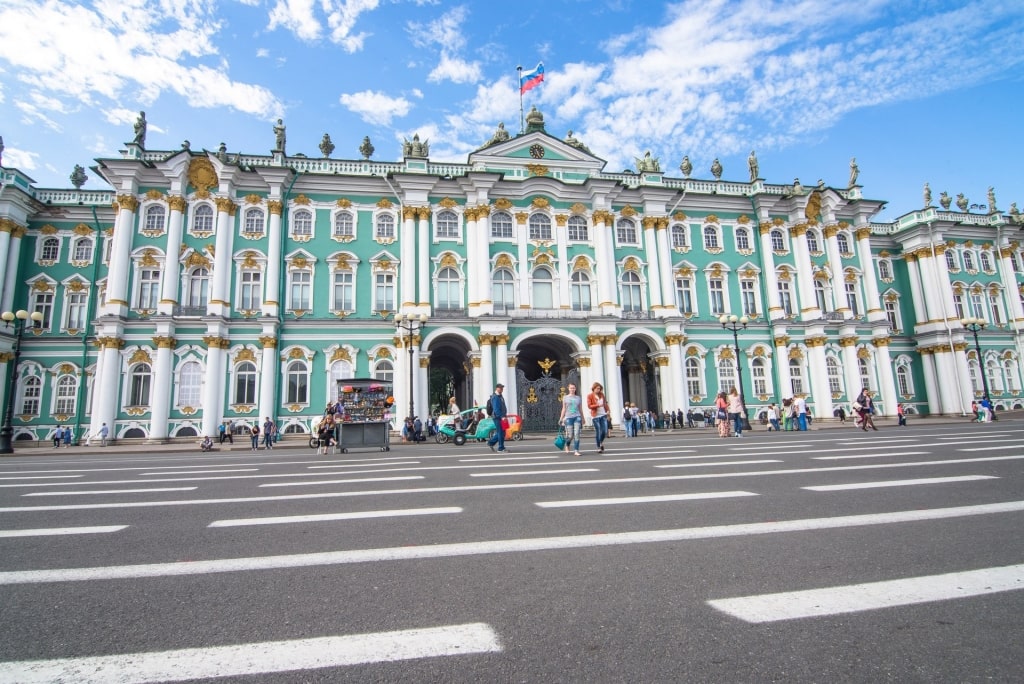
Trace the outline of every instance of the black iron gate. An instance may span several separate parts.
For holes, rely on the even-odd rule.
[[[562,399],[567,392],[567,387],[570,382],[579,386],[579,369],[571,369],[564,380],[553,377],[547,371],[537,380],[529,380],[521,369],[516,369],[516,387],[519,404],[518,410],[524,422],[524,430],[531,432],[555,431],[558,427]]]

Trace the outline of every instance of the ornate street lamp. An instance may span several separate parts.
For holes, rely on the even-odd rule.
[[[990,401],[989,387],[985,370],[985,366],[981,351],[979,340],[978,333],[986,327],[987,323],[984,319],[975,317],[967,317],[960,320],[965,329],[973,334],[976,353],[978,358],[979,370],[983,384],[984,398]]]
[[[747,328],[749,321],[748,316],[738,317],[735,315],[723,315],[718,319],[724,329],[732,331],[734,339],[734,347],[736,359],[736,370],[738,381],[738,388],[743,410],[741,414],[741,418],[743,430],[751,430],[751,426],[748,418],[744,387],[742,376],[742,370],[740,366],[740,349],[738,343],[738,330]]]
[[[407,335],[407,346],[409,361],[409,412],[408,417],[413,420],[416,416],[414,402],[414,370],[413,366],[414,356],[413,344],[415,335],[422,330],[425,325],[428,318],[426,314],[420,314],[419,316],[405,315],[399,313],[394,315],[394,322],[398,331],[405,331]]]
[[[14,454],[13,443],[13,410],[17,385],[17,377],[20,355],[21,340],[28,321],[32,320],[32,327],[37,327],[43,320],[43,314],[37,311],[30,314],[23,309],[16,312],[5,311],[0,316],[4,323],[4,330],[14,327],[14,341],[12,366],[5,407],[3,424],[0,428],[0,454]]]

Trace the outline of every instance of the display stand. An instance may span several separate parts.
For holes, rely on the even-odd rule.
[[[391,384],[373,379],[343,379],[338,381],[337,395],[344,405],[345,413],[337,434],[337,449],[344,453],[354,448],[378,449],[382,451],[390,451],[390,412],[393,401]]]

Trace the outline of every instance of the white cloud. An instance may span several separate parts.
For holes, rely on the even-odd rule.
[[[407,25],[407,31],[414,46],[425,49],[439,47],[439,62],[428,74],[427,81],[436,83],[447,81],[459,84],[478,82],[482,77],[482,68],[479,61],[470,61],[461,57],[459,53],[466,46],[465,23],[468,17],[468,12],[465,6],[457,6],[436,20],[425,24],[412,22]]]
[[[320,38],[322,30],[320,22],[314,15],[314,0],[278,0],[269,12],[269,20],[268,29],[273,30],[280,27],[290,31],[299,38],[306,41],[314,41]]]
[[[363,91],[358,93],[342,94],[339,99],[340,103],[368,123],[384,126],[390,125],[393,119],[407,115],[412,110],[412,104],[403,97],[391,97],[382,92],[374,91]]]
[[[324,33],[324,24],[326,24],[328,38],[331,42],[339,45],[347,52],[352,53],[362,50],[365,40],[370,35],[365,32],[354,32],[355,26],[361,14],[377,9],[380,0],[277,0],[268,15],[268,30],[282,28],[289,31],[301,40],[308,42],[318,41]],[[318,10],[323,11],[323,17],[318,16]]]
[[[37,153],[27,151],[7,145],[3,153],[3,166],[10,168],[16,168],[26,172],[31,171],[37,168],[37,161],[40,155]]]
[[[474,83],[480,80],[482,74],[479,62],[468,62],[460,58],[452,56],[443,52],[439,64],[428,74],[428,81],[433,82],[450,81],[454,83]]]

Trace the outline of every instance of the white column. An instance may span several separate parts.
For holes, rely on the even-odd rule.
[[[957,368],[957,373],[959,396],[959,403],[951,410],[962,415],[969,411],[971,403],[974,399],[974,391],[970,381],[970,377],[966,353],[967,347],[967,343],[961,342],[954,345],[955,351],[954,355]],[[979,365],[980,372],[986,372],[980,358]]]
[[[873,258],[871,253],[870,240],[871,230],[869,226],[861,225],[855,232],[859,262],[862,273],[861,281],[863,286],[866,301],[865,305],[868,321],[874,321],[886,320],[885,312],[881,307]]]
[[[914,318],[915,326],[923,324],[928,320],[926,307],[923,296],[923,288],[920,270],[918,266],[918,259],[916,253],[906,253],[904,258],[908,268],[908,273],[914,311]]]
[[[900,401],[897,393],[891,357],[889,349],[890,338],[882,337],[872,340],[875,347],[875,367],[879,378],[880,390],[883,403],[881,414],[891,416],[896,415],[896,406]]]
[[[788,397],[792,397],[792,383],[789,368],[789,359],[788,346],[791,339],[785,334],[774,337],[775,351],[775,367],[778,379],[778,391],[780,398]]]
[[[17,310],[24,307],[14,305],[14,299],[19,269],[20,254],[26,229],[20,226],[16,226],[11,229],[9,246],[5,262],[0,262],[6,265],[6,269],[2,284],[3,288],[2,303],[0,310],[5,311]]]
[[[676,396],[673,384],[670,380],[671,366],[671,361],[669,355],[663,355],[651,360],[657,364],[660,410],[659,414],[655,417],[660,420],[663,413],[667,411],[674,411],[676,406],[672,404]]]
[[[471,406],[466,407],[462,407],[463,409],[481,405],[490,395],[490,391],[487,385],[490,379],[485,379],[481,368],[483,355],[481,350],[480,352],[470,352],[469,357],[472,368],[472,380],[473,396],[468,400],[472,402]]]
[[[771,232],[773,225],[769,222],[762,222],[759,227],[761,250],[761,254],[765,270],[762,274],[762,281],[765,285],[768,305],[768,320],[783,318],[785,313],[782,308],[776,283],[776,275],[773,249],[771,243]]]
[[[487,265],[474,258],[478,250],[477,244],[481,237],[478,233],[477,220],[480,214],[478,209],[466,207],[465,213],[465,226],[464,231],[466,260],[465,265],[466,283],[464,292],[468,316],[475,317],[481,315],[480,306],[480,299],[486,299],[490,288],[484,289],[482,275],[482,269]]]
[[[944,254],[947,248],[945,244],[938,244],[936,248],[936,255],[932,260],[935,273],[938,279],[936,286],[939,294],[940,314],[950,321],[954,327],[960,325],[959,318],[956,314],[953,298],[952,282]]]
[[[262,345],[262,352],[260,361],[259,394],[259,414],[255,419],[257,423],[261,423],[262,417],[276,417],[276,393],[278,377],[280,370],[280,365],[277,350],[277,339],[275,335],[266,333],[273,331],[264,330],[264,335],[258,338]]]
[[[208,344],[206,363],[206,377],[204,385],[203,400],[202,432],[204,436],[217,437],[218,427],[223,419],[224,395],[224,373],[226,350],[230,343],[228,339],[209,335],[203,339]]]
[[[115,423],[119,401],[121,380],[123,376],[120,351],[124,341],[118,336],[104,336],[97,339],[101,349],[97,376],[94,387],[94,396],[90,434],[97,434],[104,423],[108,426],[109,438],[116,438]]]
[[[670,221],[669,217],[660,217],[656,225],[657,251],[657,256],[663,276],[660,285],[662,293],[662,302],[665,307],[671,310],[668,315],[677,315],[675,299],[675,280],[673,276],[669,229]]]
[[[590,384],[596,381],[600,383],[606,388],[608,384],[605,370],[604,361],[603,338],[601,335],[588,335],[587,342],[590,350],[591,368],[591,374],[592,378]],[[587,386],[587,394],[591,390]]]
[[[19,227],[12,220],[4,218],[0,218],[0,264],[5,265],[7,277],[13,275],[8,264],[8,259],[11,242],[11,232]],[[5,275],[4,280],[0,280],[0,303],[5,300],[7,289],[3,281],[7,279]],[[1,310],[6,311],[11,310],[11,308],[5,304]]]
[[[609,425],[621,425],[622,421],[624,395],[622,389],[622,381],[616,347],[617,340],[615,335],[609,335],[604,337],[604,343],[606,378],[605,386],[606,394],[611,409],[609,419]]]
[[[268,200],[268,207],[269,214],[268,237],[267,267],[264,275],[263,290],[263,302],[261,308],[261,315],[271,317],[276,317],[281,307],[281,272],[283,260],[282,247],[282,216],[283,206],[280,200]]]
[[[674,406],[669,407],[670,412],[681,408],[685,415],[689,410],[689,398],[686,388],[686,372],[683,351],[683,346],[686,338],[682,335],[666,335],[665,339],[668,346],[670,362],[668,368],[668,376],[673,388]]]
[[[233,262],[231,253],[233,242],[233,218],[237,211],[237,206],[229,198],[218,198],[216,202],[218,210],[212,283],[211,293],[207,306],[207,315],[218,316],[230,316],[230,286]],[[207,434],[215,436],[216,432]],[[204,417],[204,427],[206,422]]]
[[[477,338],[480,345],[481,379],[483,384],[478,388],[481,396],[477,398],[480,402],[484,402],[493,392],[494,387],[496,383],[493,362],[493,343],[495,339],[495,335],[482,334]]]
[[[826,367],[825,345],[828,341],[825,336],[805,339],[808,349],[808,370],[814,408],[813,415],[817,418],[832,418],[833,405]]]
[[[839,229],[839,225],[830,225],[825,228],[823,232],[829,264],[832,268],[831,279],[832,309],[838,312],[842,312],[845,318],[849,318],[851,313],[843,296],[845,292],[844,287],[845,283],[841,255],[839,251],[837,236]]]
[[[107,279],[106,302],[103,313],[118,316],[126,315],[129,305],[128,285],[131,263],[130,255],[135,227],[135,212],[138,207],[138,200],[132,195],[117,195],[117,202],[119,209],[116,219]]]
[[[859,394],[862,388],[858,362],[858,355],[857,338],[854,333],[840,337],[839,343],[842,349],[842,365],[847,399],[852,402]]]
[[[149,436],[150,440],[165,440],[168,436],[168,423],[173,382],[173,352],[176,342],[173,337],[165,336],[156,336],[152,340],[157,347],[156,358],[154,364],[154,375],[152,388],[151,419]]]
[[[790,230],[793,246],[795,266],[797,274],[797,283],[801,305],[800,316],[801,320],[818,320],[822,314],[819,309],[814,295],[813,280],[811,270],[811,262],[806,237],[807,225],[802,223],[793,226]]]
[[[570,273],[572,264],[569,259],[567,233],[567,225],[568,215],[558,213],[555,217],[555,239],[558,258],[555,278],[558,284],[558,289],[556,300],[562,310],[571,310],[570,285]]]
[[[957,373],[955,357],[947,345],[935,350],[934,356],[937,376],[941,379],[939,383],[939,389],[942,408],[942,413],[947,414],[960,413],[960,398],[961,390],[956,384]]]
[[[494,309],[492,300],[493,292],[491,281],[490,230],[489,205],[478,206],[479,218],[477,226],[478,238],[475,252],[467,252],[467,255],[475,254],[478,261],[477,267],[480,273],[480,288],[479,293],[481,303],[480,314],[493,314]]]
[[[518,405],[518,389],[510,376],[510,370],[508,346],[509,334],[503,333],[494,336],[496,344],[495,367],[497,382],[505,386],[504,394],[509,413],[517,413],[515,409]]]
[[[416,302],[416,279],[415,274],[416,234],[414,218],[418,210],[412,207],[402,207],[402,222],[400,238],[400,257],[401,261],[400,274],[401,298],[399,310],[405,311],[415,306]]]
[[[1000,246],[999,251],[999,269],[1008,320],[1012,322],[1024,320],[1024,306],[1021,301],[1019,290],[1010,256],[1012,249],[1008,246]]]
[[[644,240],[644,248],[645,258],[647,262],[648,292],[650,300],[648,309],[656,311],[661,309],[663,303],[661,289],[662,281],[660,263],[658,257],[656,232],[655,227],[660,219],[653,217],[645,217],[642,221]]]
[[[180,196],[173,196],[168,199],[170,211],[161,285],[161,297],[157,309],[159,314],[166,315],[171,315],[178,302],[178,288],[180,280],[180,263],[178,246],[182,244],[182,238],[184,218],[184,210],[187,204],[185,198]],[[97,243],[96,257],[100,254],[99,247]]]
[[[615,314],[616,294],[616,289],[614,285],[615,271],[614,249],[611,242],[612,238],[610,224],[613,218],[610,212],[604,211],[594,211],[593,216],[593,226],[595,250],[595,259],[597,263],[598,295],[598,304],[597,311],[602,314]]]
[[[429,310],[432,299],[431,280],[431,266],[428,258],[430,241],[429,220],[431,213],[430,207],[423,207],[418,210],[418,225],[417,254],[421,259],[414,258],[414,268],[416,272],[419,290],[417,305],[425,310]]]
[[[928,403],[928,410],[930,415],[938,415],[942,413],[942,407],[938,389],[938,383],[936,375],[936,366],[934,360],[934,348],[919,348],[920,355],[923,367],[923,372]]]

